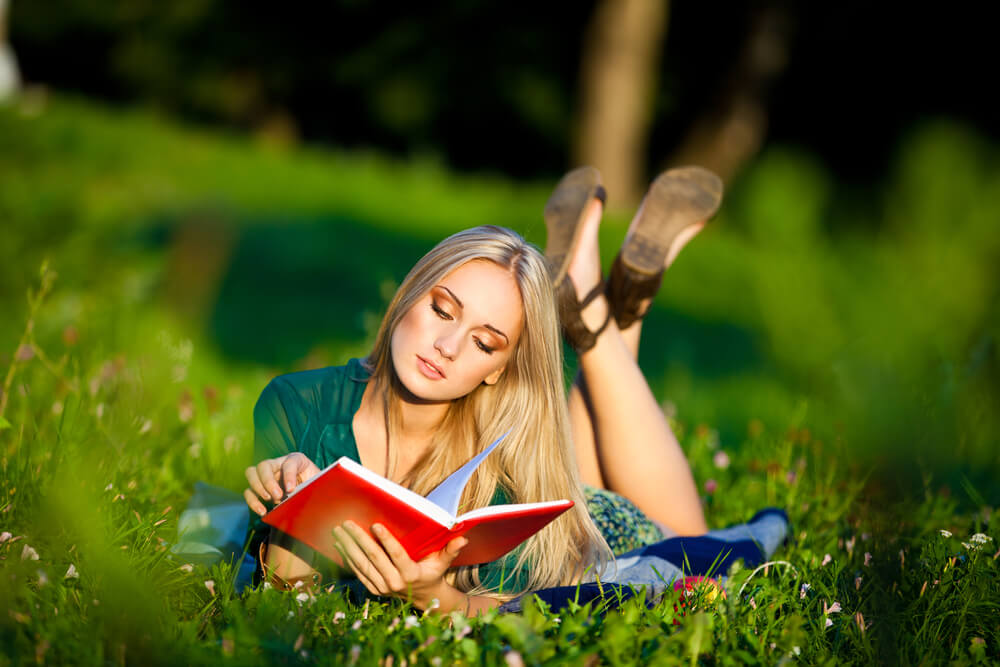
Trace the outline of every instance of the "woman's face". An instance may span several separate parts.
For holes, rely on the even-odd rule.
[[[427,401],[449,401],[468,394],[482,383],[493,384],[498,381],[520,336],[524,317],[520,291],[515,280],[508,271],[488,260],[473,260],[450,272],[407,312],[393,333],[391,344],[392,361],[400,381],[415,397]]]

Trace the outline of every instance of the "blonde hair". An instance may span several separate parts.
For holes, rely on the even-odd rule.
[[[402,283],[388,307],[366,363],[386,411],[386,426],[390,442],[399,422],[400,384],[391,360],[391,337],[405,314],[449,273],[470,261],[490,261],[510,272],[520,289],[524,315],[523,331],[497,384],[481,386],[452,402],[426,454],[415,464],[402,483],[423,495],[500,435],[511,432],[482,464],[462,495],[462,507],[475,508],[488,506],[500,486],[513,503],[534,502],[566,498],[574,501],[574,506],[522,545],[515,568],[527,568],[526,590],[575,583],[588,566],[601,567],[612,555],[587,510],[569,432],[563,376],[563,357],[552,286],[542,254],[514,231],[494,226],[483,226],[456,233],[441,242],[416,263]],[[449,573],[453,585],[467,592],[490,594],[480,583],[478,567],[459,567]],[[502,597],[519,593],[505,585]]]

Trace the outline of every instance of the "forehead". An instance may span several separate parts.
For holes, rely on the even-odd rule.
[[[487,260],[473,260],[462,265],[444,276],[438,284],[447,288],[461,301],[463,309],[468,315],[477,318],[502,330],[509,335],[520,330],[523,319],[522,296],[517,282],[511,272],[495,263]]]

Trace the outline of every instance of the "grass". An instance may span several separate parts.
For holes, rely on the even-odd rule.
[[[647,608],[640,598],[606,614],[589,605],[551,611],[532,604],[522,614],[468,619],[420,614],[402,603],[354,605],[336,593],[312,598],[272,590],[233,591],[231,567],[185,564],[168,556],[178,516],[198,479],[238,489],[252,449],[250,410],[257,393],[275,372],[363,353],[386,293],[416,256],[443,234],[469,224],[509,220],[537,242],[546,187],[516,186],[491,177],[459,178],[434,165],[405,166],[372,156],[281,150],[171,125],[145,112],[103,110],[78,101],[55,99],[37,117],[0,109],[0,220],[8,231],[0,248],[0,375],[4,382],[0,420],[0,663],[299,663],[488,664],[767,663],[968,663],[1000,659],[997,488],[989,482],[996,466],[992,336],[996,322],[987,261],[996,247],[984,208],[996,193],[992,158],[960,132],[936,128],[915,140],[889,190],[878,234],[825,229],[838,215],[822,170],[790,152],[770,153],[733,192],[728,213],[674,268],[648,325],[643,365],[669,413],[693,468],[713,527],[744,520],[761,505],[784,506],[793,521],[793,539],[766,569],[729,571],[726,596],[668,597]],[[234,236],[229,264],[198,309],[168,299],[177,273],[178,231],[210,219]],[[919,430],[942,452],[911,446],[916,493],[901,494],[886,473],[898,461],[892,446]],[[277,297],[297,289],[312,317],[273,327]],[[356,301],[327,297],[342,262],[353,267]],[[930,163],[968,172],[952,184],[937,182]],[[961,233],[943,237],[932,223],[947,212]],[[610,245],[625,223],[613,218],[604,230]],[[873,442],[885,448],[874,458],[861,455]],[[257,275],[267,265],[272,287]]]

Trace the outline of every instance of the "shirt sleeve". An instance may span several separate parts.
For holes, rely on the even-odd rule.
[[[299,450],[299,441],[308,422],[308,406],[291,383],[279,376],[270,381],[263,391],[253,409],[254,431],[254,449],[256,461],[282,456]]]

